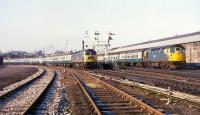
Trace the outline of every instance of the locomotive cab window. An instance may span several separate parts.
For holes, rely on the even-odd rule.
[[[175,51],[175,49],[174,48],[170,48],[170,53],[174,53]]]
[[[176,51],[180,51],[181,49],[180,48],[176,48]]]

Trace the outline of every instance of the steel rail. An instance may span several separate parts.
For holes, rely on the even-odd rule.
[[[149,81],[147,80],[151,80],[155,81],[152,83],[157,83],[161,84],[163,82],[167,84],[170,84],[170,87],[177,87],[181,88],[179,87],[183,88],[182,87],[186,88],[185,92],[186,91],[190,89],[192,89],[193,92],[192,93],[197,91],[199,89],[200,85],[200,83],[192,82],[181,81],[168,78],[157,77],[145,75],[136,73],[119,72],[115,71],[110,71],[110,73],[109,72],[108,70],[106,73],[106,74],[111,74],[112,75],[117,74],[117,76],[121,75],[125,76],[124,75],[129,77],[134,76],[144,80],[144,82]],[[101,70],[100,72],[102,73]],[[145,79],[146,78],[148,79]],[[172,83],[174,84],[171,84]]]
[[[34,108],[34,105],[39,101],[42,96],[47,90],[55,78],[57,74],[58,73],[54,72],[52,78],[49,82],[45,87],[43,90],[44,91],[40,91],[42,92],[38,95],[37,96],[33,102],[32,100],[32,102],[26,109],[22,114],[23,115],[27,114],[28,112],[29,111]]]
[[[156,87],[148,85],[135,82],[129,81],[124,80],[124,81],[114,79],[110,79],[115,82],[119,82],[126,85],[135,86],[139,87],[143,89],[159,93],[163,94],[161,95],[169,96],[169,90],[167,89]],[[200,98],[197,96],[189,94],[176,91],[171,91],[172,95],[170,95],[174,98],[189,102],[197,106],[200,106]],[[87,73],[100,78],[106,78],[100,75],[96,75],[92,73],[88,72]]]
[[[167,70],[157,69],[153,68],[149,69],[145,68],[128,68],[125,70],[133,70],[140,71],[144,71],[148,72],[146,71],[150,72],[159,73],[163,74],[163,73],[171,75],[174,75],[188,77],[199,78],[200,72],[199,74],[198,70],[169,70],[171,71]]]
[[[84,94],[88,100],[89,103],[92,104],[93,110],[94,108],[94,113],[96,113],[98,115],[102,115],[101,111],[99,109],[96,105],[95,103],[90,96],[84,87],[81,83],[79,79],[73,74],[72,75],[77,82],[80,87],[82,90]]]
[[[45,72],[45,70],[40,68],[39,71],[31,76],[30,76],[27,78],[32,77],[31,79],[27,79],[29,80],[25,82],[19,85],[18,85],[15,87],[9,90],[7,90],[1,94],[0,95],[0,99],[6,96],[7,96],[13,92],[25,86],[33,81],[44,74]],[[19,82],[23,82],[23,80],[21,81]],[[25,79],[24,80],[28,80],[26,79]],[[7,88],[10,86],[6,87]],[[19,83],[18,81],[17,83]]]
[[[159,111],[153,108],[145,103],[144,103],[141,101],[122,91],[107,83],[102,81],[103,80],[98,79],[92,75],[86,72],[83,72],[87,74],[94,79],[100,81],[98,82],[104,85],[104,86],[114,93],[130,102],[130,104],[138,104],[136,105],[142,108],[142,109],[147,111],[152,115],[162,115],[164,114]]]
[[[129,72],[125,74],[130,75],[143,76],[148,78],[152,78],[152,77],[147,75],[148,74],[144,74],[132,73]],[[187,86],[191,86],[189,84],[191,84],[191,85],[196,87],[200,87],[200,83],[188,81],[183,83],[187,84],[189,85]],[[159,77],[153,77],[155,78],[161,79],[164,80],[168,80],[177,82],[182,83],[184,82],[182,81],[181,81],[174,79],[167,78]],[[124,73],[122,72],[118,72],[122,74]]]
[[[186,80],[190,82],[199,82],[200,80],[200,78],[190,76],[178,75],[167,73],[166,73],[162,72],[164,73],[160,72],[149,71],[135,70],[123,70],[124,72],[133,73],[138,73],[146,75],[144,74],[146,74],[154,76],[154,75],[157,76],[163,77],[164,76],[166,78],[178,80]]]
[[[116,73],[123,74],[133,76],[134,75],[148,78],[156,78],[164,80],[168,80],[182,83],[184,82],[183,81],[175,79],[165,78],[167,77],[163,78],[165,77],[152,76],[146,75],[148,74],[152,75],[152,73],[148,72],[147,71],[145,75],[145,73],[138,74],[140,73],[126,72],[127,71],[123,72],[111,71]],[[183,83],[187,84],[190,84],[196,87],[200,87],[200,83],[188,81]]]

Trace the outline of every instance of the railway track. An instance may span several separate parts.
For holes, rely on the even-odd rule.
[[[156,115],[172,113],[180,113],[173,110],[168,111],[169,107],[166,104],[166,100],[159,99],[159,103],[156,95],[150,95],[151,93],[144,91],[140,89],[135,89],[135,87],[125,85],[122,83],[108,79],[103,79],[96,76],[90,75],[82,71],[73,70],[59,67],[50,68],[40,69],[37,73],[30,77],[18,83],[11,86],[7,87],[5,91],[1,92],[0,101],[0,114],[39,114],[73,114],[77,115],[82,114],[86,115],[97,114],[134,114],[145,115],[154,114]],[[168,105],[172,108],[176,108],[176,105]],[[123,77],[127,80],[127,75]],[[199,112],[195,112],[198,114]]]
[[[54,78],[49,85],[49,86],[43,94],[29,111],[27,111],[27,114],[37,115],[44,114],[65,114],[65,110],[67,105],[67,101],[63,92],[63,89],[60,83],[60,80],[61,76],[60,72],[56,71],[56,74]]]
[[[93,72],[100,73],[106,75],[110,75],[114,77],[114,76],[119,78],[117,79],[127,79],[131,81],[135,81],[137,82],[146,84],[156,86],[167,88],[169,87],[173,90],[189,93],[193,94],[198,95],[200,94],[200,88],[199,90],[200,84],[200,83],[196,82],[194,82],[188,81],[183,78],[175,76],[168,75],[164,75],[162,74],[161,76],[157,74],[157,75],[154,73],[138,71],[125,71],[127,70],[121,71],[114,71],[108,70],[104,71],[100,70],[97,70]]]
[[[90,72],[85,72],[83,73],[89,74],[108,83],[117,88],[127,93],[153,107],[160,110],[161,111],[165,112],[167,114],[174,114],[189,115],[187,114],[199,115],[200,113],[200,107],[199,109],[200,102],[199,104],[200,101],[198,97],[197,98],[193,96],[182,94],[184,95],[182,98],[181,94],[182,95],[181,93],[173,94],[175,93],[174,91],[172,95],[169,95],[169,92],[170,91],[161,89],[157,90],[156,87],[151,87],[147,85],[147,86],[140,84],[136,84],[132,82],[130,82],[126,80],[117,80],[111,77],[112,76],[107,76],[94,74]]]
[[[95,113],[100,114],[124,114],[122,115],[129,114],[135,114],[146,115],[150,114],[161,115],[164,114],[158,110],[157,110],[135,98],[130,94],[124,92],[107,83],[104,82],[91,76],[82,76],[74,75],[74,77],[77,81],[79,85],[82,89],[84,93],[88,99]]]
[[[0,114],[11,114],[20,115],[25,114],[33,109],[35,104],[36,104],[39,99],[44,93],[48,88],[53,81],[56,75],[54,71],[50,70],[48,70],[48,71],[41,75],[35,76],[34,77],[29,79],[25,82],[24,82],[20,85],[12,89],[12,90],[1,96],[0,101]]]
[[[138,71],[140,71],[151,72],[165,74],[171,75],[175,75],[184,77],[188,77],[193,79],[197,78],[195,79],[200,79],[200,70],[191,70],[193,69],[189,70],[165,70],[154,68],[146,68],[132,67],[131,68],[129,67],[125,69],[128,70],[133,71],[131,70],[135,71],[133,70]]]
[[[89,96],[88,98],[86,94],[83,94],[87,92],[84,92],[84,87],[82,90],[81,86],[83,85],[79,84],[78,84],[77,80],[72,76],[72,70],[64,68],[62,68],[62,73],[61,71],[62,75],[61,84],[65,87],[64,91],[66,95],[68,103],[67,113],[69,113],[73,115],[78,115],[82,114],[86,115],[90,115],[94,113],[92,109],[91,110],[91,105],[87,103],[91,103],[89,101]]]
[[[13,84],[2,89],[4,90],[0,91],[0,98],[2,98],[8,95],[17,90],[30,83],[36,79],[41,76],[45,73],[44,69],[40,68],[39,68],[38,72],[34,74],[31,76],[30,76],[27,78],[23,80]]]
[[[163,78],[173,79],[176,80],[180,80],[190,82],[196,82],[196,83],[200,82],[200,77],[194,77],[191,75],[192,76],[178,74],[178,73],[182,73],[177,71],[176,70],[177,74],[178,75],[171,73],[170,72],[170,71],[161,70],[163,71],[158,70],[160,71],[156,70],[157,71],[159,72],[150,71],[142,70],[142,69],[140,70],[136,69],[136,70],[134,69],[132,70],[121,70],[121,71],[129,73],[133,73],[145,75],[155,76]]]

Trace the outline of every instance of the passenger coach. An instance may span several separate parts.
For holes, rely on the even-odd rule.
[[[97,60],[96,51],[92,49],[85,49],[87,50],[75,52],[70,54],[66,54],[60,55],[52,56],[37,58],[30,58],[12,59],[6,59],[5,62],[7,64],[24,64],[41,65],[62,65],[72,67],[89,68],[96,68]]]

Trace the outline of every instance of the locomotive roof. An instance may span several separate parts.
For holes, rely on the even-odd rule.
[[[144,42],[140,43],[133,44],[119,47],[114,48],[110,49],[110,53],[116,52],[120,52],[132,50],[137,50],[149,48],[158,47],[162,47],[166,46],[175,45],[187,43],[196,42],[200,41],[200,32],[198,31],[199,32],[195,32],[181,35],[177,35],[172,37],[168,37],[160,39],[149,41]]]

